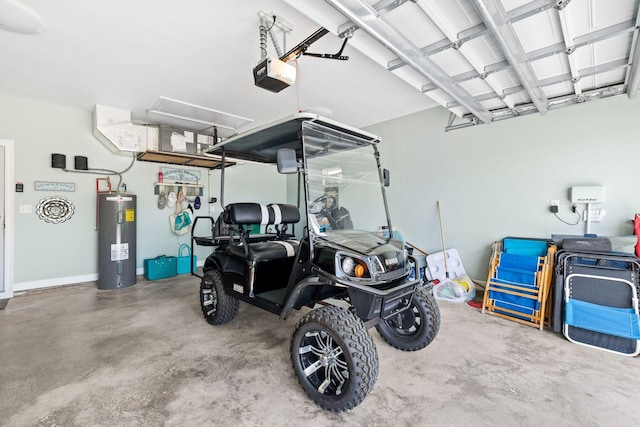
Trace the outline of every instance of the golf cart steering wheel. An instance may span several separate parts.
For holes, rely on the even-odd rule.
[[[320,204],[327,200],[331,200],[331,206],[334,206],[336,203],[336,197],[329,195],[322,195],[310,203],[309,210],[310,213],[315,215],[324,214],[328,209]]]
[[[326,207],[321,203],[331,199],[331,206],[335,206],[336,202],[336,197],[329,195],[322,195],[310,203],[309,212],[314,215],[320,215],[327,219],[332,229],[341,229],[333,217],[329,208]],[[321,207],[318,210],[318,204]]]

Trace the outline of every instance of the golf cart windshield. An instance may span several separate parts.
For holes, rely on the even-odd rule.
[[[308,186],[307,197],[308,220],[310,233],[319,236],[341,233],[345,230],[377,231],[379,227],[388,225],[382,186],[377,159],[377,150],[374,142],[362,139],[354,135],[348,134],[311,122],[304,122],[302,128]]]

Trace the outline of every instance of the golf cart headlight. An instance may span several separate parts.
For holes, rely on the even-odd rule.
[[[347,276],[355,278],[371,277],[367,264],[364,260],[359,258],[346,255],[342,255],[340,258],[340,267],[343,273]]]
[[[355,263],[352,257],[345,257],[342,261],[342,269],[344,273],[348,275],[352,275],[354,271]]]

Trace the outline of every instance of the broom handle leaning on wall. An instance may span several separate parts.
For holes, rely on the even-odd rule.
[[[447,261],[446,247],[445,242],[444,236],[444,232],[442,220],[441,209],[439,200],[438,199],[437,204],[439,221],[441,238],[442,242],[443,254],[446,277],[447,278],[449,278],[449,273]]]
[[[410,242],[406,241],[406,244],[417,250],[423,254],[426,255],[430,255],[427,252],[420,248]]]

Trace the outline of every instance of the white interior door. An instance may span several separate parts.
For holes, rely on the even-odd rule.
[[[4,154],[5,149],[4,146],[0,146],[0,165],[2,165],[2,173],[0,173],[0,244],[0,293],[3,293],[5,291],[4,280],[4,248],[5,244],[4,240],[5,236],[4,228],[5,228],[4,222],[5,210],[4,196],[5,180],[4,174],[6,169],[4,166],[5,163]]]
[[[5,299],[13,296],[13,194],[11,191],[11,185],[14,179],[13,156],[13,142],[0,139],[0,238],[0,299]]]

